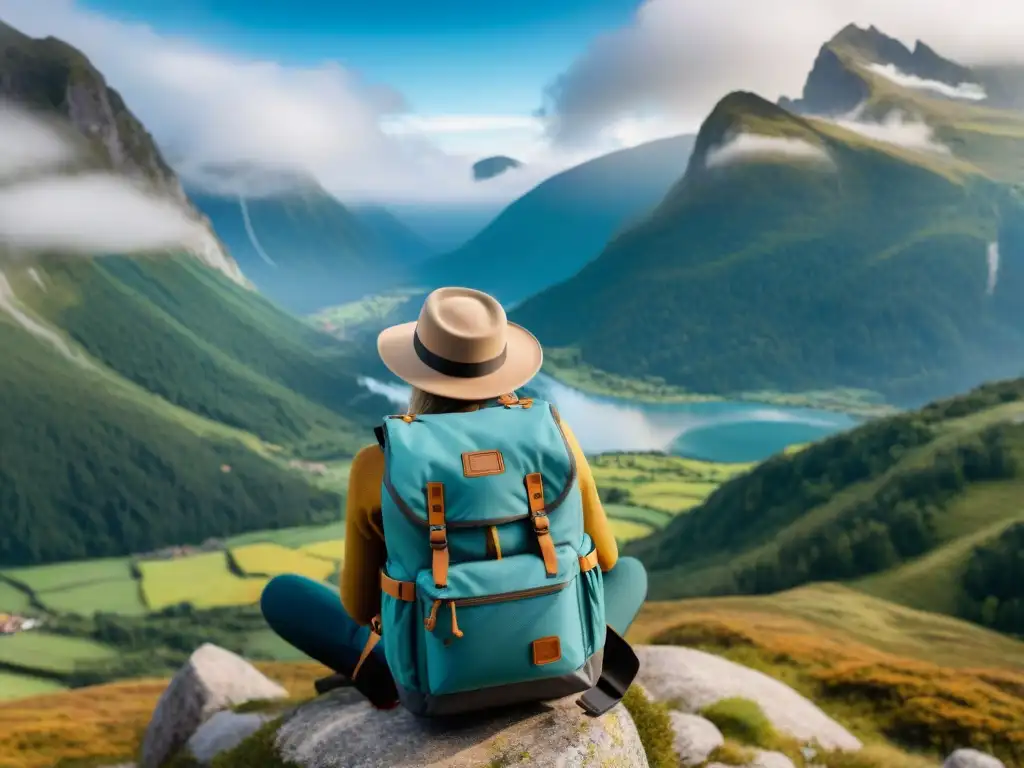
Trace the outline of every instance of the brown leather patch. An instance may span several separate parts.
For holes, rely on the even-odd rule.
[[[534,640],[532,644],[533,663],[536,665],[543,665],[552,663],[561,659],[560,639],[556,636],[550,636]]]
[[[489,451],[468,452],[461,454],[465,477],[477,477],[501,474],[505,469],[502,454],[497,450],[487,450]]]

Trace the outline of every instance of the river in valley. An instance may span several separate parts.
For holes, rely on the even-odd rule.
[[[742,401],[678,403],[645,403],[584,393],[541,374],[529,385],[540,395],[555,404],[564,420],[569,424],[587,453],[657,450],[717,462],[751,462],[763,460],[790,445],[815,441],[857,425],[861,420],[847,414],[831,411],[779,406]],[[405,386],[364,378],[364,387],[404,407],[409,391]]]

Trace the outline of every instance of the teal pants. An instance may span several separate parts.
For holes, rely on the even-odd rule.
[[[261,598],[261,609],[268,624],[275,633],[301,652],[336,672],[351,675],[369,635],[369,627],[358,625],[344,610],[337,591],[323,583],[289,574],[275,577],[266,585]],[[634,558],[621,556],[613,569],[603,574],[606,608],[606,622],[623,637],[645,601],[647,593],[647,576],[644,566]],[[385,661],[382,643],[373,650]]]

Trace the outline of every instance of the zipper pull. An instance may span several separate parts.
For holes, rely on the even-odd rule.
[[[433,604],[429,616],[424,621],[424,625],[428,632],[433,632],[436,625],[438,610],[443,600],[437,599],[433,601]]]
[[[456,615],[456,605],[454,600],[450,601],[451,615],[451,628],[453,635],[457,638],[462,638],[464,633],[458,627]]]

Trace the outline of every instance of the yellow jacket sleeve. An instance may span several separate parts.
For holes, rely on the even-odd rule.
[[[340,581],[341,602],[351,617],[363,626],[380,612],[379,573],[386,563],[386,551],[381,521],[381,489],[384,467],[384,456],[378,445],[374,444],[361,450],[353,460],[350,472],[346,508],[345,550]],[[603,507],[589,463],[571,429],[563,423],[562,428],[574,456],[582,500],[585,532],[591,537],[597,551],[599,565],[604,572],[613,568],[618,558],[618,547]]]
[[[345,550],[340,581],[341,601],[348,614],[361,625],[367,625],[380,612],[380,590],[379,573],[386,561],[386,552],[381,524],[381,504],[380,491],[383,478],[384,456],[378,445],[374,444],[361,450],[353,460],[350,472],[346,505],[346,523]]]
[[[571,429],[563,421],[562,428],[575,458],[579,486],[582,498],[585,531],[591,538],[597,551],[599,565],[604,572],[613,568],[618,559],[618,546],[599,496],[595,480],[588,461]]]

